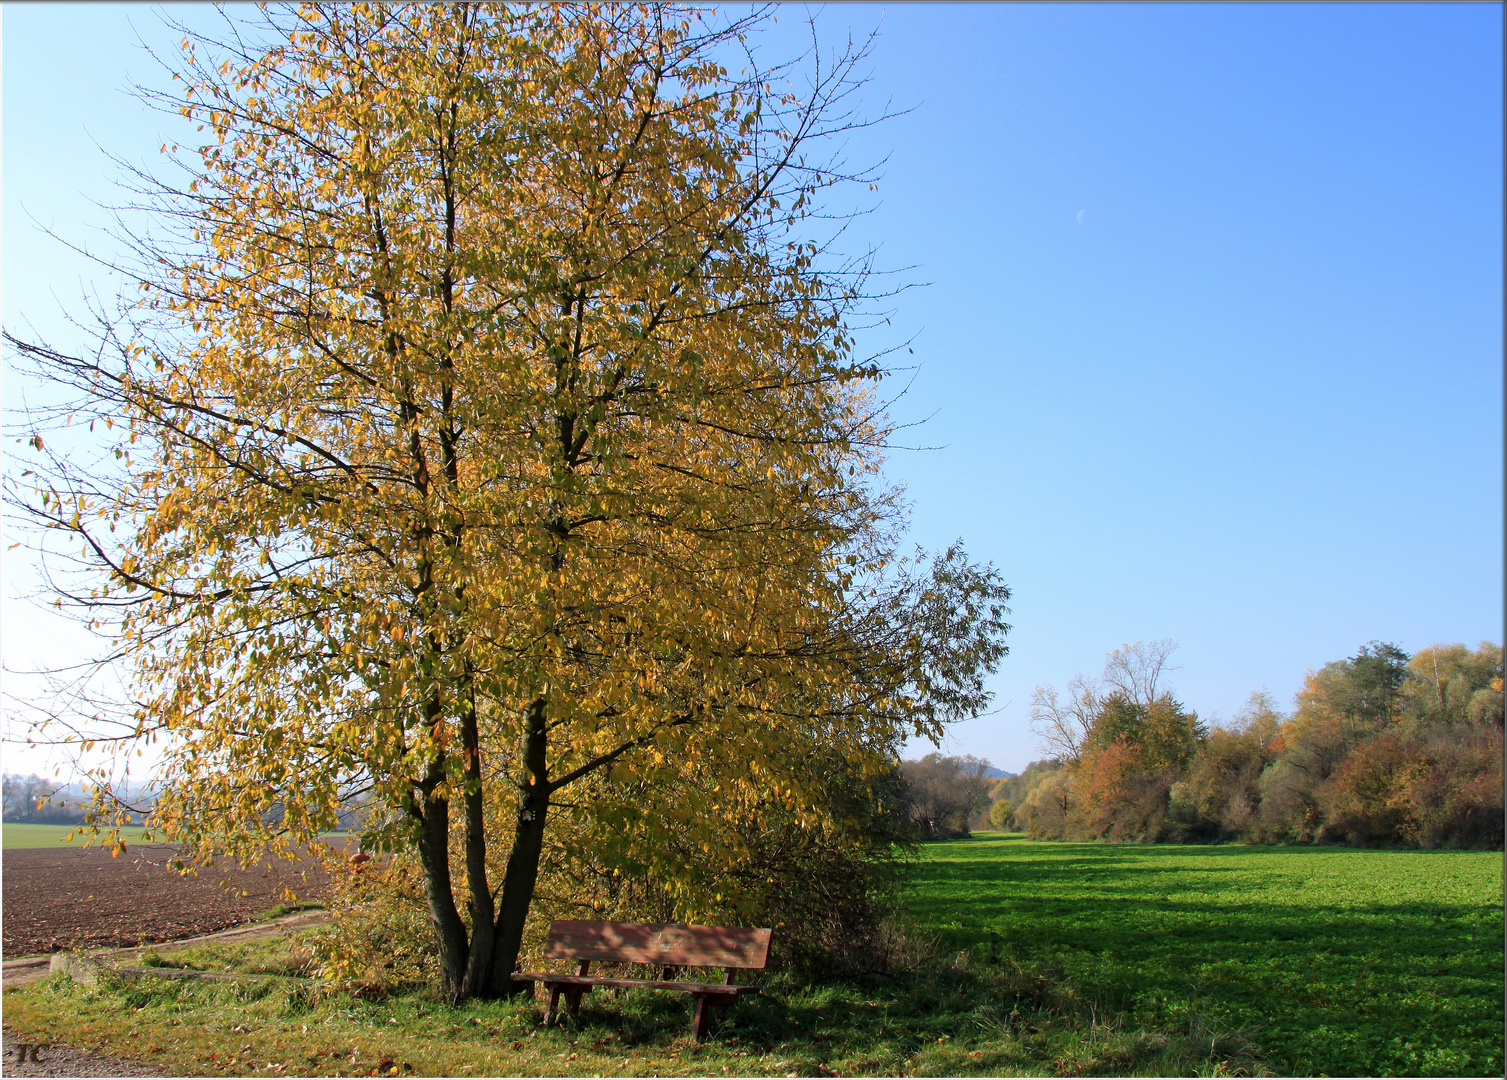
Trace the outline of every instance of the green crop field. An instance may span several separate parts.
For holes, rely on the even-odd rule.
[[[87,838],[90,844],[100,843],[99,838],[89,839],[79,833],[70,843],[63,838],[75,827],[66,825],[3,823],[3,848],[8,849],[14,848],[83,847]],[[121,837],[128,845],[142,843],[143,829],[132,827],[122,828]],[[342,832],[328,832],[320,834],[319,839],[328,842],[339,842],[350,834]],[[159,833],[154,842],[160,843],[164,842]]]
[[[1152,846],[1047,843],[985,833],[974,839],[927,845],[910,911],[950,948],[971,950],[983,960],[1004,955],[1049,966],[1125,1024],[1165,1030],[1196,1023],[1248,1033],[1275,1072],[1291,1075],[1503,1075],[1503,858],[1501,853],[1216,846]]]
[[[76,827],[65,825],[41,824],[3,823],[3,849],[17,848],[84,847],[87,838],[89,843],[96,844],[100,842],[99,838],[89,839],[80,834],[70,843],[63,838]],[[140,842],[141,830],[137,828],[124,828],[120,835],[128,845]]]

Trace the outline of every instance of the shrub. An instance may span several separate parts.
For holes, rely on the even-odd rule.
[[[369,996],[440,984],[443,977],[434,931],[424,897],[422,873],[414,857],[398,856],[376,859],[356,869],[349,865],[344,854],[326,849],[331,885],[326,895],[330,921],[313,933],[314,956],[321,977],[338,988]]]

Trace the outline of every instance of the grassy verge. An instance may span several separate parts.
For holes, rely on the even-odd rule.
[[[1503,897],[1501,852],[1389,851],[1323,848],[1035,843],[1001,834],[982,834],[973,840],[930,845],[916,880],[910,912],[948,947],[1048,967],[1120,1023],[1153,1031],[1195,1027],[1244,1033],[1265,1051],[1268,1066],[1287,1075],[1502,1075],[1503,1060]]]
[[[305,901],[281,902],[262,914],[259,921],[273,921],[294,914],[323,910],[326,906],[323,901]]]

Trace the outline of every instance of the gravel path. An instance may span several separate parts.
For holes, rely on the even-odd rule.
[[[168,1075],[151,1068],[119,1059],[104,1056],[88,1051],[57,1046],[35,1047],[27,1050],[25,1059],[21,1061],[22,1047],[33,1045],[20,1042],[9,1028],[3,1030],[3,1056],[0,1060],[0,1070],[5,1076],[28,1077],[151,1077]]]

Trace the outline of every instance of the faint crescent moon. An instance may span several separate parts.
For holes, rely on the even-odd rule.
[[[1076,216],[1077,222],[1081,224],[1084,220],[1086,213],[1086,209],[1083,209],[1078,212]]]

